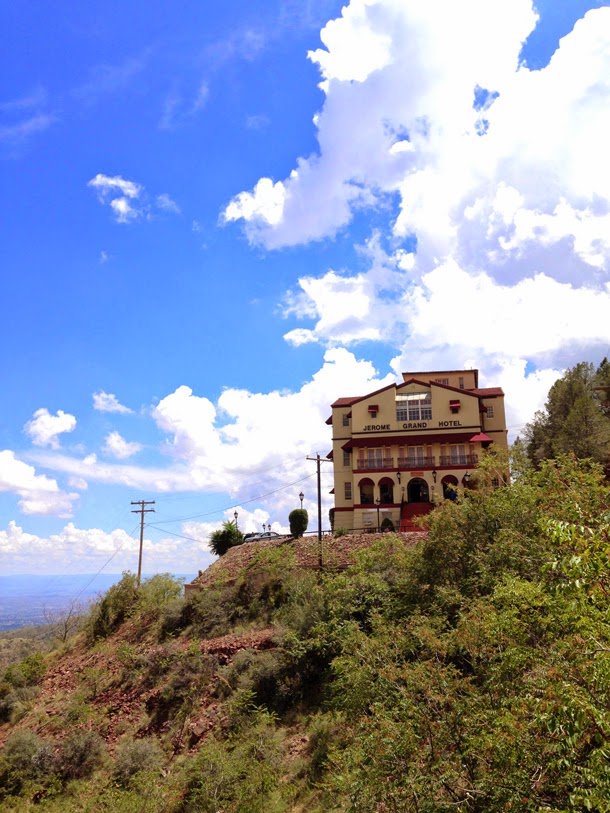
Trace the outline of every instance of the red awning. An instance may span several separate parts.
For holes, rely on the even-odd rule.
[[[325,424],[328,425],[332,425],[332,415],[328,418],[326,419]]]
[[[470,438],[469,442],[474,443],[478,442],[483,443],[494,442],[490,437],[483,433],[479,433]]]
[[[377,412],[380,410],[379,409],[378,405],[374,404],[370,404],[372,405],[368,405],[368,411],[371,412]]]
[[[331,493],[331,495],[335,493],[335,489],[334,488],[330,490],[329,493],[330,495]]]
[[[450,400],[449,403],[450,407],[459,407],[462,405],[461,404],[460,400]]]
[[[327,459],[333,460],[333,451],[331,450],[326,456]]]
[[[369,447],[379,447],[395,445],[417,445],[439,443],[466,443],[470,441],[471,437],[469,433],[430,432],[426,434],[408,434],[394,435],[372,434],[360,437],[356,437],[351,439],[341,446],[345,450],[352,448]]]

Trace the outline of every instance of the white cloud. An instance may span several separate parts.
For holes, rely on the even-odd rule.
[[[305,276],[284,303],[285,315],[313,322],[290,330],[284,338],[295,346],[316,342],[334,346],[375,339],[397,348],[394,370],[461,366],[469,359],[507,391],[510,420],[517,427],[539,406],[548,386],[565,366],[585,358],[600,359],[610,343],[610,171],[605,134],[610,130],[610,8],[591,9],[562,41],[546,68],[530,70],[520,62],[520,48],[537,22],[532,0],[430,0],[353,0],[321,33],[325,48],[308,54],[320,68],[325,101],[315,120],[319,147],[316,154],[296,159],[294,170],[284,179],[261,178],[252,191],[238,193],[225,210],[226,219],[243,220],[249,240],[271,249],[327,237],[349,224],[356,210],[370,207],[392,219],[372,252],[369,271],[329,270],[318,277]],[[380,258],[380,244],[389,246],[387,259]]]
[[[133,181],[126,180],[120,176],[109,176],[99,173],[86,184],[97,191],[100,202],[108,202],[114,212],[117,222],[126,223],[140,216],[142,210],[135,206],[135,202],[141,195],[143,187]]]
[[[163,210],[177,214],[181,214],[181,210],[177,203],[167,193],[163,193],[158,195],[156,199],[156,203],[158,207]]]
[[[135,530],[133,536],[120,529],[109,532],[97,528],[81,529],[69,522],[61,532],[45,537],[26,532],[12,520],[6,530],[0,530],[0,555],[3,561],[5,573],[20,574],[26,573],[53,574],[69,572],[94,573],[106,564],[108,572],[136,571],[137,567],[139,542]],[[194,573],[196,568],[205,568],[213,559],[205,543],[199,545],[187,540],[169,537],[153,542],[147,535],[144,540],[143,559],[144,572],[173,572]]]
[[[117,431],[113,431],[106,436],[104,449],[107,453],[120,460],[126,459],[132,456],[142,449],[142,445],[136,442],[127,442]]]
[[[166,439],[163,447],[169,458],[169,465],[152,467],[100,461],[93,454],[81,459],[62,454],[35,452],[29,458],[46,468],[91,482],[118,484],[151,493],[164,493],[182,491],[225,491],[233,503],[248,506],[250,500],[257,506],[273,505],[271,517],[274,524],[284,522],[290,510],[298,506],[298,493],[302,488],[315,514],[315,464],[306,460],[307,456],[318,452],[324,456],[331,447],[331,432],[324,422],[330,412],[330,403],[339,396],[373,390],[396,380],[392,373],[380,378],[370,362],[357,360],[353,354],[342,348],[326,350],[324,366],[297,391],[258,393],[234,389],[225,390],[215,404],[184,386],[162,399],[152,411],[152,417]],[[332,470],[328,465],[324,471],[323,502],[325,518],[330,502],[328,495]]]
[[[23,514],[67,517],[72,515],[72,504],[78,495],[61,491],[56,481],[44,475],[37,475],[34,467],[17,459],[12,451],[5,450],[0,453],[0,492],[8,492],[15,493],[19,498],[19,506]]]
[[[87,183],[88,185],[98,190],[99,194],[103,196],[114,193],[118,191],[120,195],[127,198],[134,199],[138,197],[142,191],[142,187],[138,184],[132,181],[126,180],[119,176],[109,176],[99,173]]]
[[[233,221],[241,219],[260,221],[270,225],[276,225],[280,223],[283,217],[286,194],[285,185],[280,181],[274,184],[270,178],[261,178],[252,193],[243,192],[236,196],[226,208],[224,214],[225,221]]]
[[[41,408],[36,411],[32,419],[25,425],[24,430],[31,438],[34,444],[40,446],[48,446],[54,449],[59,449],[59,443],[58,436],[63,433],[72,432],[76,426],[76,418],[72,415],[59,410],[55,415],[51,415],[47,408]]]
[[[121,404],[114,394],[101,391],[93,394],[93,406],[95,410],[103,412],[126,414],[130,414],[134,411]]]

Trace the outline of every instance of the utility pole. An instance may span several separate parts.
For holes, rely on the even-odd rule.
[[[149,501],[141,500],[139,501],[131,501],[131,505],[137,505],[141,506],[140,509],[132,510],[132,513],[137,513],[141,514],[140,529],[139,557],[138,562],[137,584],[140,588],[141,580],[142,560],[144,532],[144,513],[155,512],[155,509],[148,509],[144,507],[147,505],[155,504],[155,501]]]
[[[322,524],[321,501],[321,462],[331,462],[326,458],[322,459],[318,452],[315,458],[311,457],[307,457],[306,459],[316,461],[317,467],[317,490],[318,512],[318,540],[319,544],[318,563],[321,571],[323,566],[322,555]]]

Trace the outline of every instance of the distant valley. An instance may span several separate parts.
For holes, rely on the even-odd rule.
[[[104,592],[121,578],[121,574],[80,574],[71,576],[61,575],[24,575],[0,576],[0,632],[28,625],[42,624],[46,622],[45,614],[58,613],[70,605],[71,601],[76,601],[85,607],[99,595]],[[192,574],[183,578],[188,581],[192,579]]]

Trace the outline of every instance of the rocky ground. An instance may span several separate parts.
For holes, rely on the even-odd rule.
[[[230,581],[236,578],[240,570],[253,564],[258,554],[263,550],[274,548],[283,548],[294,553],[297,566],[304,568],[318,569],[319,565],[320,545],[316,536],[309,535],[298,539],[267,540],[251,543],[246,543],[232,548],[204,571],[200,571],[199,575],[191,584],[196,588],[203,588],[219,581]],[[383,533],[346,534],[338,537],[326,535],[322,539],[322,566],[331,569],[344,569],[354,562],[354,556],[356,552],[370,546],[376,541],[386,537]],[[400,533],[393,532],[393,536],[400,538],[407,544],[412,544],[422,537],[423,532]]]

